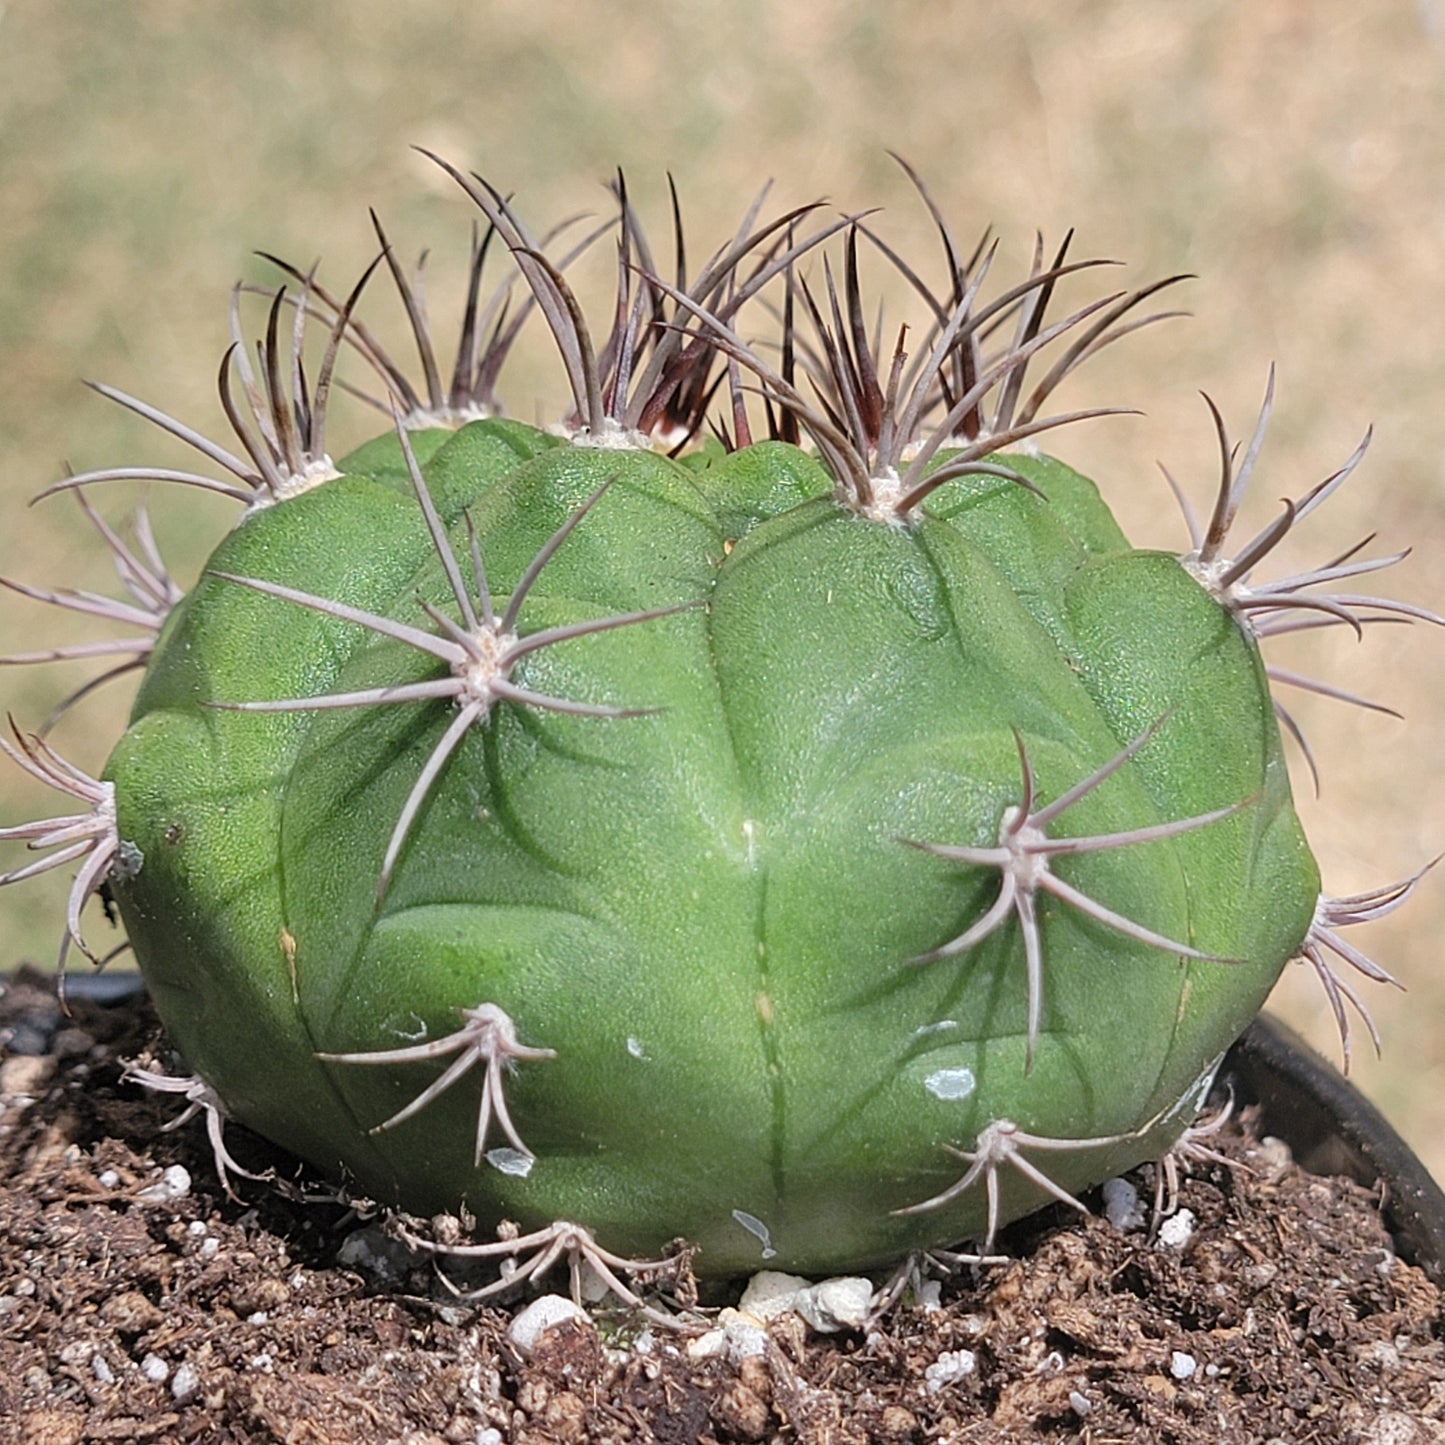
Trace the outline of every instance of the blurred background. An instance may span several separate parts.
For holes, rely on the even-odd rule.
[[[824,197],[844,209],[879,206],[891,240],[938,280],[935,234],[888,150],[904,154],[926,178],[963,239],[993,225],[1007,277],[1025,269],[1034,236],[1078,228],[1077,254],[1120,258],[1129,285],[1181,270],[1198,276],[1173,294],[1195,313],[1110,348],[1068,387],[1064,405],[1128,404],[1146,412],[1062,433],[1054,449],[1100,481],[1135,542],[1183,550],[1185,531],[1154,464],[1162,459],[1206,510],[1218,463],[1201,389],[1216,399],[1236,437],[1251,431],[1271,361],[1279,372],[1276,413],[1242,534],[1344,461],[1371,423],[1375,441],[1361,470],[1266,575],[1323,562],[1378,529],[1374,550],[1415,549],[1378,589],[1445,611],[1445,7],[1436,0],[1074,0],[916,0],[902,7],[857,0],[625,0],[589,7],[558,0],[413,1],[239,0],[220,8],[184,0],[0,0],[0,577],[112,592],[116,582],[88,524],[66,497],[25,505],[64,470],[140,463],[197,468],[196,456],[79,383],[90,376],[138,394],[217,440],[231,442],[214,396],[231,282],[275,278],[253,251],[272,250],[344,289],[375,252],[366,207],[377,207],[403,257],[432,247],[428,284],[446,341],[472,214],[454,184],[409,148],[423,144],[512,192],[535,227],[609,204],[603,186],[618,165],[667,254],[666,172],[676,175],[697,260],[724,239],[763,180],[777,177],[776,206]],[[1400,709],[1405,722],[1302,693],[1293,708],[1320,761],[1322,797],[1297,766],[1299,803],[1332,893],[1356,892],[1409,874],[1445,847],[1445,634],[1423,625],[1313,633],[1274,644],[1271,658]],[[1445,867],[1395,916],[1350,935],[1409,988],[1361,984],[1386,1042],[1380,1062],[1356,1020],[1354,1076],[1445,1180]],[[0,967],[55,958],[68,870],[0,892]],[[232,503],[158,486],[150,500],[164,554],[186,584],[232,517]],[[78,708],[55,733],[61,750],[92,772],[101,766],[127,702],[124,684]],[[513,411],[527,419],[556,417],[566,392],[539,332],[503,382]],[[0,596],[0,653],[92,635],[52,607]],[[53,666],[0,671],[4,707],[29,728],[87,672]],[[1298,966],[1289,968],[1274,1005],[1331,1057],[1340,1051],[1321,989]],[[0,774],[0,825],[49,814],[55,801],[6,764]],[[335,455],[374,424],[359,406],[335,410]],[[379,285],[367,318],[399,338],[395,300]],[[96,496],[111,519],[128,517],[137,490],[118,486]],[[610,282],[603,264],[594,296],[604,316]],[[26,860],[8,845],[0,869]]]

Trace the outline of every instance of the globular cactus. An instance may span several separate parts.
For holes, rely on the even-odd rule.
[[[1222,479],[1185,556],[1131,548],[1091,482],[1038,450],[1035,437],[1093,413],[1045,413],[1056,386],[1088,355],[1143,323],[1152,285],[1049,319],[1059,281],[1091,264],[1037,257],[1023,282],[984,299],[993,249],[966,258],[940,217],[948,285],[935,295],[863,218],[820,221],[813,207],[743,226],[698,272],[663,280],[620,184],[616,313],[599,347],[564,273],[596,233],[556,260],[493,189],[452,170],[485,219],[450,385],[415,284],[380,240],[419,345],[423,377],[415,384],[356,315],[362,285],[344,297],[289,266],[253,358],[238,316],[220,382],[244,455],[213,443],[119,391],[108,394],[194,445],[224,476],[129,468],[66,478],[56,490],[144,476],[233,495],[245,510],[187,595],[167,578],[142,520],[134,550],[91,511],[133,601],[21,588],[35,597],[131,623],[141,635],[102,648],[145,670],[127,729],[98,779],[16,730],[12,758],[77,801],[76,813],[0,833],[51,853],[0,880],[78,862],[65,940],[95,959],[78,920],[90,894],[113,898],[155,1003],[195,1079],[137,1074],[207,1112],[222,1167],[221,1119],[232,1117],[379,1200],[421,1214],[467,1212],[501,1240],[469,1247],[484,1259],[534,1249],[527,1273],[579,1251],[612,1276],[681,1237],[701,1272],[864,1269],[995,1233],[1004,1222],[1168,1151],[1196,1118],[1221,1055],[1295,958],[1320,973],[1348,1044],[1345,1004],[1364,1010],[1340,965],[1388,978],[1338,932],[1398,904],[1417,879],[1348,899],[1325,897],[1292,798],[1261,637],[1299,628],[1433,615],[1348,589],[1397,558],[1346,557],[1275,583],[1255,579],[1273,545],[1346,480],[1359,454],[1242,545],[1229,535],[1269,414],[1241,455],[1217,417]],[[575,399],[571,416],[549,431],[500,416],[496,375],[532,312],[554,332]],[[354,351],[373,369],[390,422],[373,441],[333,464],[322,429],[337,359]],[[925,305],[921,323],[885,347],[861,291],[862,247],[892,263]],[[515,267],[489,295],[480,283],[490,245]],[[305,337],[325,336],[314,375],[305,366]]]

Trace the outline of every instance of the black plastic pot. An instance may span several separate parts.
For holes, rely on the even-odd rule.
[[[1218,1080],[1232,1088],[1239,1105],[1258,1104],[1262,1110],[1260,1129],[1288,1143],[1298,1164],[1312,1173],[1347,1176],[1369,1187],[1382,1188],[1384,1217],[1401,1257],[1423,1269],[1434,1282],[1445,1286],[1445,1193],[1386,1119],[1342,1074],[1279,1021],[1261,1015],[1228,1052]]]

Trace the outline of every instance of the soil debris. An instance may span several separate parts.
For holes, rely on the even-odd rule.
[[[1445,1440],[1445,1316],[1436,1286],[1396,1256],[1375,1195],[1354,1183],[1304,1174],[1274,1142],[1252,1138],[1249,1117],[1209,1138],[1222,1159],[1195,1160],[1180,1183],[1179,1212],[1191,1225],[1150,1241],[1146,1208],[1087,1218],[1052,1209],[1001,1234],[1011,1263],[912,1282],[896,1309],[859,1329],[818,1335],[795,1313],[731,1330],[742,1346],[701,1350],[643,1320],[599,1306],[581,1319],[565,1308],[522,1349],[510,1329],[520,1308],[466,1308],[437,1288],[431,1264],[388,1249],[384,1231],[338,1202],[303,1204],[243,1178],[233,1200],[217,1179],[203,1118],[162,1133],[183,1100],[151,1094],[122,1079],[122,1060],[167,1054],[155,1017],[143,998],[106,1007],[76,999],[64,1015],[45,976],[21,972],[0,993],[0,1442],[45,1445],[143,1441],[243,1445],[579,1445],[583,1442],[817,1442],[821,1445],[1006,1442],[1362,1442],[1403,1445]],[[244,1168],[297,1179],[295,1163],[234,1125],[225,1140]],[[1131,1176],[1140,1200],[1153,1197],[1152,1169]],[[702,1302],[735,1307],[744,1281]],[[542,1287],[566,1291],[565,1270]]]

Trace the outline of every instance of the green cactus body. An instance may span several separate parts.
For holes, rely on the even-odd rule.
[[[454,708],[443,700],[263,717],[210,704],[401,685],[436,671],[430,659],[388,637],[212,576],[168,628],[108,774],[117,784],[120,829],[146,863],[116,890],[130,935],[178,1045],[240,1120],[414,1212],[466,1207],[483,1220],[581,1219],[618,1249],[653,1252],[676,1235],[694,1241],[709,1273],[743,1270],[761,1259],[759,1221],[778,1260],[804,1270],[869,1266],[982,1229],[982,1190],[938,1212],[899,1214],[958,1175],[946,1148],[1002,1117],[1055,1139],[1129,1135],[1125,1142],[1066,1155],[1050,1176],[1072,1189],[1161,1151],[1189,1120],[1180,1109],[1304,939],[1319,883],[1295,821],[1259,659],[1238,628],[1172,558],[1129,551],[1089,484],[1053,461],[1019,461],[1042,495],[991,477],[947,483],[912,526],[881,525],[839,506],[815,461],[771,442],[692,469],[651,454],[523,445],[497,461],[491,423],[473,424],[432,453],[422,468],[461,557],[467,508],[499,602],[550,535],[601,481],[617,478],[543,570],[521,614],[525,630],[687,602],[694,608],[533,653],[525,685],[560,697],[657,711],[601,720],[499,703],[447,761],[378,907],[375,886],[392,823]],[[959,958],[911,962],[959,933],[998,893],[998,877],[907,846],[910,839],[986,845],[1021,789],[1017,731],[1046,800],[1064,792],[1163,717],[1147,747],[1066,815],[1069,833],[1113,833],[1249,802],[1235,814],[1177,837],[1070,860],[1060,871],[1091,897],[1153,930],[1234,962],[1180,961],[1052,901],[1043,907],[1043,1027],[1026,1073],[1026,974],[1016,931],[1006,928]],[[285,584],[414,624],[420,597],[444,610],[448,586],[416,505],[378,481],[348,475],[246,520],[212,559],[211,570]],[[454,1032],[461,1009],[492,1003],[512,1018],[522,1044],[556,1051],[507,1078],[509,1112],[536,1161],[522,1171],[514,1149],[474,1162],[477,1089],[459,1082],[394,1129],[371,1133],[438,1073],[440,1062],[367,1067],[315,1057],[399,1048]],[[1038,1190],[1008,1182],[1008,1213],[1039,1203]]]
[[[1346,557],[1271,585],[1254,574],[1275,543],[1349,476],[1360,453],[1229,557],[1226,540],[1264,436],[1237,453],[1216,413],[1223,476],[1213,513],[1183,557],[1131,548],[1092,482],[1035,449],[1035,435],[1096,412],[1043,416],[1052,389],[1090,352],[1151,320],[1131,314],[1158,284],[1044,322],[1064,257],[984,306],[986,255],[964,266],[944,229],[951,279],[917,348],[877,357],[859,281],[860,225],[840,220],[797,240],[802,211],[743,228],[685,289],[630,263],[647,249],[621,192],[621,276],[611,337],[596,351],[566,280],[497,194],[452,170],[511,253],[532,298],[482,346],[478,245],[454,378],[445,390],[422,309],[377,227],[425,364],[422,396],[341,301],[298,270],[273,298],[259,374],[235,347],[221,376],[247,462],[119,392],[109,394],[189,442],[234,479],[122,469],[68,479],[61,488],[152,475],[224,492],[248,507],[188,595],[167,578],[141,513],[133,550],[81,499],[136,603],[98,609],[143,631],[128,647],[145,670],[128,727],[99,779],[70,766],[37,734],[0,748],[85,811],[0,831],[54,855],[0,881],[79,859],[64,941],[89,955],[78,914],[102,887],[115,899],[157,1007],[196,1078],[134,1073],[208,1110],[224,1181],[220,1119],[237,1119],[386,1206],[475,1219],[485,1259],[536,1249],[520,1279],[566,1255],[637,1277],[677,1238],[695,1246],[699,1272],[866,1269],[979,1238],[987,1255],[1002,1223],[1174,1148],[1201,1109],[1217,1063],[1292,958],[1315,968],[1349,1047],[1345,1004],[1369,1015],[1330,959],[1390,982],[1338,929],[1389,912],[1423,875],[1349,898],[1326,898],[1293,808],[1271,678],[1258,642],[1306,626],[1437,616],[1406,604],[1325,588],[1400,560]],[[555,334],[576,404],[556,434],[489,414],[496,370],[533,305]],[[324,401],[344,340],[368,360],[390,393],[397,424],[335,465],[324,451]],[[784,288],[779,369],[751,349],[733,319],[772,285]],[[793,268],[846,227],[841,289],[825,264],[826,312]],[[314,384],[303,382],[304,335],[320,321],[328,344]],[[745,370],[766,399],[767,438],[754,440]],[[42,600],[94,613],[95,596],[21,588]],[[1031,393],[1023,376],[1037,352],[1065,349]],[[114,644],[8,661],[115,653]],[[486,315],[507,317],[506,282]]]

